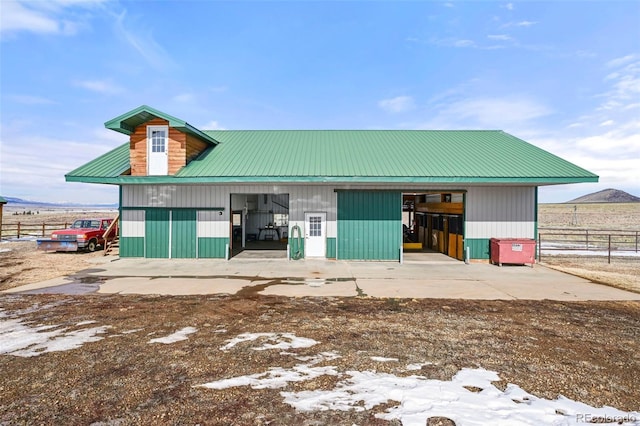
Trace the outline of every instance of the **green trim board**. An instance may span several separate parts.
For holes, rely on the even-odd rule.
[[[226,207],[139,207],[128,206],[124,207],[121,207],[121,210],[166,210],[168,209],[173,210],[190,210],[192,209],[200,211],[202,210],[211,211],[224,211]]]
[[[378,183],[411,184],[419,183],[432,184],[477,184],[548,185],[593,182],[597,182],[599,177],[525,177],[521,178],[497,177],[452,177],[430,176],[398,177],[370,177],[356,176],[346,177],[300,176],[275,176],[253,177],[241,176],[219,177],[214,176],[208,177],[151,176],[130,176],[104,177],[73,175],[70,173],[64,176],[67,182],[78,182],[123,185],[148,184],[195,184],[209,183],[213,184],[236,183],[333,183],[337,184],[364,183]]]

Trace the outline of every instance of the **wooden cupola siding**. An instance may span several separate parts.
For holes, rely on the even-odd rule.
[[[208,147],[207,143],[190,134],[184,133],[174,128],[169,127],[168,154],[168,175],[175,175],[178,171],[201,153]],[[169,122],[163,119],[157,118],[148,121],[136,127],[134,132],[130,136],[130,154],[131,176],[147,176],[147,126],[159,126],[164,125],[169,126]]]

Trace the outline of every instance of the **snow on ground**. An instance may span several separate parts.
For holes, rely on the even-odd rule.
[[[401,376],[373,371],[351,371],[341,372],[334,366],[316,366],[321,362],[333,360],[341,356],[334,352],[326,352],[313,356],[302,357],[290,352],[280,352],[286,356],[292,356],[301,361],[308,361],[289,368],[271,367],[266,372],[234,377],[207,383],[197,386],[217,390],[241,386],[249,386],[254,389],[281,388],[289,383],[311,380],[323,375],[337,376],[342,378],[333,389],[325,390],[290,392],[281,392],[284,402],[303,412],[333,410],[342,411],[371,409],[381,404],[396,404],[376,416],[386,420],[398,419],[405,425],[425,425],[428,418],[440,416],[450,418],[458,426],[473,425],[566,425],[600,423],[604,422],[640,426],[640,412],[624,412],[611,407],[596,408],[561,396],[554,400],[540,398],[528,393],[515,384],[509,384],[503,392],[491,383],[500,380],[498,373],[482,369],[462,369],[449,381],[436,380],[417,375]],[[297,337],[287,333],[247,333],[230,340],[220,350],[229,351],[238,343],[265,338],[274,339],[285,336],[290,342],[310,340]],[[407,370],[414,370],[431,362],[408,364]],[[369,357],[380,362],[398,361],[394,358]],[[278,344],[253,349],[280,349]]]
[[[271,349],[280,349],[284,350],[296,348],[303,348],[310,347],[318,343],[317,341],[307,338],[301,338],[296,336],[291,333],[243,333],[234,338],[227,341],[227,345],[222,346],[220,350],[226,351],[243,342],[251,342],[257,340],[265,340],[272,343],[265,343],[261,346],[251,348],[259,351]]]
[[[173,333],[167,336],[159,338],[150,339],[147,343],[158,343],[169,344],[188,339],[188,335],[194,333],[198,330],[193,327],[186,327]]]
[[[370,359],[377,362],[396,362],[400,360],[397,358],[391,358],[376,356],[371,356]]]
[[[105,333],[109,326],[102,326],[72,330],[56,325],[32,325],[28,322],[25,322],[18,317],[12,317],[0,309],[0,354],[4,354],[25,357],[37,356],[49,352],[69,350],[81,347],[84,343],[93,342],[103,339],[99,334]],[[76,328],[93,322],[94,321],[87,321],[76,324]]]

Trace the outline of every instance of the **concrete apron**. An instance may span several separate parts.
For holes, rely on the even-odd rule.
[[[284,259],[250,259],[234,258],[228,261],[212,259],[128,259],[95,258],[96,267],[73,275],[10,289],[4,293],[51,293],[80,294],[94,292],[109,294],[207,295],[216,294],[232,294],[245,295],[256,294],[295,297],[330,297],[425,298],[508,300],[519,299],[572,301],[595,300],[640,300],[640,295],[595,283],[541,266],[498,266],[480,263],[465,264],[442,255],[435,255],[418,261],[408,259],[402,264],[394,262],[354,262],[318,259],[291,261]]]

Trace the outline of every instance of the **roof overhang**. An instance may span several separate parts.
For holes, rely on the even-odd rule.
[[[146,105],[143,105],[104,123],[106,128],[128,135],[132,134],[138,126],[155,118],[159,118],[168,121],[170,127],[174,128],[184,133],[193,135],[214,146],[220,143],[215,139],[184,121],[157,110]]]
[[[294,184],[315,183],[352,184],[361,183],[400,184],[404,183],[445,184],[496,185],[544,186],[549,185],[594,182],[598,182],[598,177],[561,177],[519,178],[497,177],[377,177],[373,176],[347,177],[307,176],[287,176],[241,177],[243,176],[199,177],[151,176],[120,176],[116,177],[66,176],[67,182],[79,182],[124,185],[151,184],[219,184],[252,183],[260,184],[269,183],[287,183]]]

